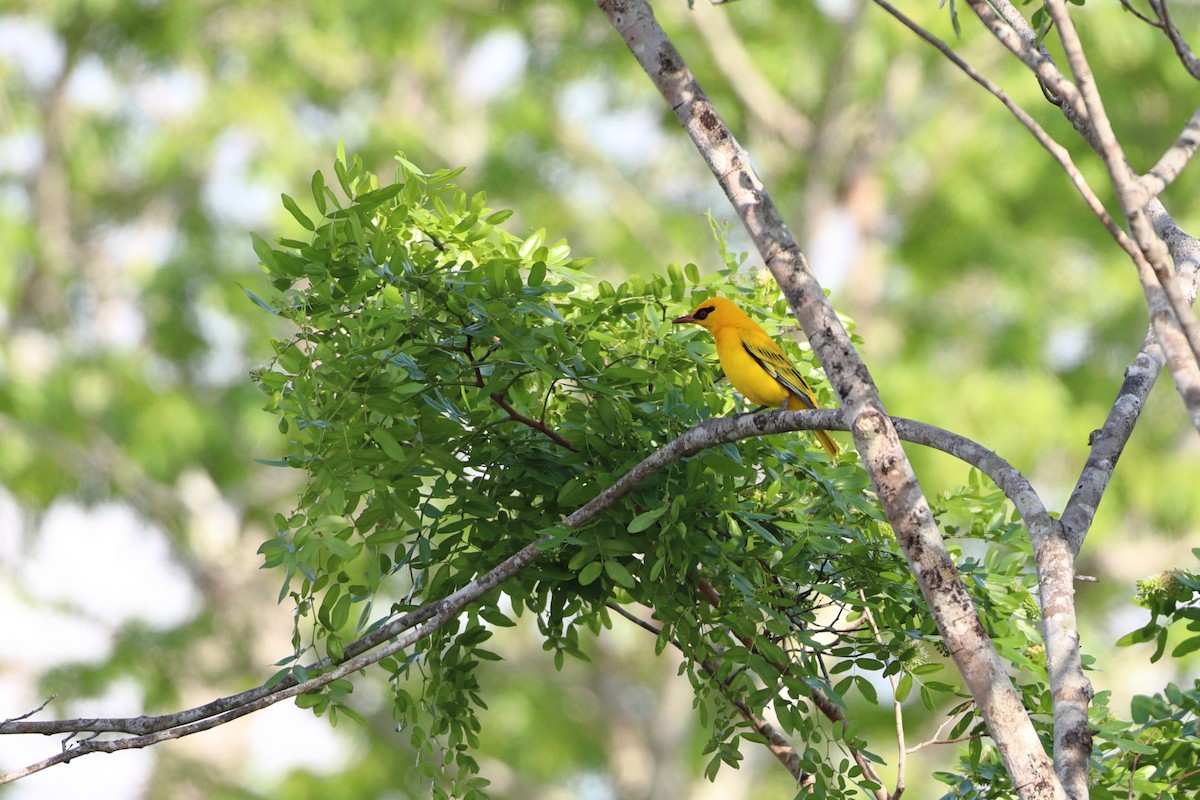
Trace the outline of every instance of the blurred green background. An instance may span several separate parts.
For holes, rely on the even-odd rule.
[[[256,464],[285,447],[247,373],[267,360],[273,321],[244,296],[262,281],[248,237],[303,234],[278,201],[280,192],[303,196],[313,170],[328,169],[339,141],[385,176],[397,149],[425,168],[467,166],[457,183],[517,212],[505,227],[519,235],[544,227],[595,263],[598,278],[657,273],[671,263],[722,264],[705,214],[736,222],[711,176],[613,30],[591,3],[472,0],[442,3],[174,0],[12,0],[0,5],[0,619],[0,717],[17,716],[57,693],[46,713],[57,717],[165,713],[259,684],[289,650],[291,609],[275,605],[278,578],[258,572],[257,547],[271,533],[271,514],[294,507],[297,474]],[[1144,331],[1147,313],[1131,267],[1078,200],[1065,176],[997,102],[872,4],[841,0],[806,5],[760,0],[689,10],[684,2],[657,3],[658,17],[751,155],[839,311],[852,317],[888,410],[954,430],[995,449],[1031,477],[1052,510],[1061,508]],[[557,674],[533,629],[496,636],[505,660],[486,669],[483,770],[498,798],[790,797],[787,775],[763,750],[708,784],[688,686],[640,631],[618,628],[590,645],[593,665],[570,663]],[[52,769],[0,790],[4,797],[90,797],[253,798],[423,797],[405,738],[392,731],[383,689],[363,680],[356,696],[372,727],[330,726],[295,708],[276,708],[192,739]],[[1096,688],[1116,691],[1115,709],[1191,665],[1143,665],[1147,650],[1113,651],[1110,643],[1145,618],[1130,602],[1136,578],[1189,562],[1200,498],[1195,486],[1200,450],[1167,378],[1153,394],[1086,544],[1079,570],[1102,580],[1079,588],[1084,649],[1097,656]],[[1164,38],[1107,0],[1075,10],[1102,91],[1135,168],[1145,171],[1174,139],[1200,98]],[[902,7],[1002,86],[1066,144],[1105,201],[1104,174],[1027,75],[966,17],[956,39],[947,10],[929,2]],[[912,453],[927,492],[944,492],[965,480],[965,469],[945,456]],[[949,748],[930,748],[909,760],[911,796],[936,796],[926,774],[954,760]],[[1165,193],[1166,207],[1186,230],[1197,221],[1195,170]],[[3,742],[0,768],[12,769],[53,754],[58,744],[41,738]],[[890,708],[858,708],[879,752],[892,759]],[[913,709],[909,741],[927,739],[940,720]],[[730,246],[751,249],[734,224]]]

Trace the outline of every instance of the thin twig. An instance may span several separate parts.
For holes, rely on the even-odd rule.
[[[577,448],[555,430],[543,422],[523,414],[514,408],[501,393],[495,392],[488,396],[505,411],[512,420],[527,426],[542,433],[561,446],[573,452],[577,452]]]
[[[1174,780],[1172,782],[1163,793],[1163,796],[1169,797],[1173,796],[1173,791],[1175,787],[1179,785],[1185,780],[1197,774],[1200,774],[1200,767],[1198,767],[1182,774]]]
[[[965,734],[947,739],[941,739],[942,733],[951,723],[956,722],[960,715],[953,715],[941,724],[935,732],[934,736],[927,740],[912,746],[906,751],[910,754],[914,753],[926,747],[937,745],[955,744],[960,742],[983,738],[987,735],[985,733]],[[972,710],[968,709],[963,713],[970,714]]]
[[[841,707],[836,704],[822,691],[809,685],[808,696],[822,713],[832,722],[848,727],[848,721]],[[886,791],[882,789],[882,782],[870,761],[863,756],[860,750],[847,742],[842,742],[861,771],[865,779],[874,783],[881,787],[874,792],[878,800],[887,800]],[[705,598],[713,608],[719,609],[721,601],[720,595],[705,578],[698,578],[697,584]],[[737,640],[751,653],[758,653],[753,640],[749,637],[730,631],[730,635]],[[781,673],[790,672],[790,665],[769,660],[773,667]],[[820,653],[814,650],[814,657],[820,660]],[[828,674],[825,672],[826,684],[830,683]]]
[[[897,774],[895,788],[887,800],[899,800],[906,788],[906,762],[907,752],[905,744],[905,730],[902,704],[898,694],[898,684],[895,674],[890,674],[888,678],[893,698],[893,706],[897,744]],[[882,636],[871,611],[867,605],[865,593],[860,589],[858,593],[863,606],[862,613],[871,630],[873,639],[880,647],[884,647]]]
[[[24,714],[4,720],[0,725],[3,725],[25,719],[36,714],[46,707],[51,702],[57,698],[57,694],[52,694],[44,701],[36,707]]]
[[[1171,19],[1166,0],[1148,0],[1151,6],[1160,21],[1159,27],[1166,35],[1171,42],[1184,68],[1195,78],[1200,79],[1200,60],[1174,24]]]
[[[532,418],[518,411],[506,398],[505,394],[520,376],[516,376],[502,391],[493,392],[489,394],[490,399],[502,408],[510,419],[540,432],[561,446],[573,452],[578,452],[576,447],[568,440],[548,425],[544,421]],[[476,386],[482,389],[486,384],[482,371],[478,364],[490,354],[490,350],[479,362],[475,360],[472,350],[472,337],[467,335],[463,350],[473,368]]]
[[[1120,0],[1122,7],[1136,18],[1141,21],[1153,27],[1161,30],[1163,26],[1161,22],[1156,19],[1152,19],[1134,7],[1129,0]]]
[[[793,776],[799,785],[803,786],[811,783],[814,778],[800,767],[800,757],[785,736],[771,723],[755,714],[744,700],[733,695],[728,685],[721,684],[721,692],[745,720],[750,723],[754,730],[766,739],[768,748]],[[662,629],[642,619],[615,602],[608,601],[605,605],[629,621],[658,637],[662,635]],[[711,677],[717,676],[715,664],[705,661],[700,663],[701,668]],[[672,637],[669,641],[680,653],[687,654],[682,645],[676,638]]]

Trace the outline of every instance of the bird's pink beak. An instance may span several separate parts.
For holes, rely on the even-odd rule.
[[[690,314],[679,317],[673,320],[673,324],[688,323],[697,323],[698,321]]]

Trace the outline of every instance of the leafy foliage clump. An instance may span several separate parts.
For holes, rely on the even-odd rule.
[[[294,447],[281,462],[308,475],[295,512],[277,517],[278,534],[261,547],[266,565],[283,573],[281,595],[295,604],[293,674],[306,652],[340,661],[349,643],[385,620],[451,594],[542,535],[552,536],[541,558],[403,657],[382,660],[393,688],[393,717],[410,735],[436,791],[468,796],[483,790],[474,759],[484,701],[476,667],[501,656],[487,647],[496,631],[530,615],[559,667],[568,655],[587,660],[581,636],[612,626],[614,612],[642,618],[660,650],[678,647],[711,738],[709,773],[740,760],[740,741],[763,741],[755,722],[768,708],[783,733],[801,741],[796,750],[822,797],[844,797],[872,786],[859,767],[836,763],[829,748],[850,748],[872,759],[852,725],[827,725],[854,702],[879,703],[877,686],[892,682],[901,701],[915,689],[929,711],[958,687],[930,679],[943,668],[936,633],[852,451],[832,464],[807,434],[757,438],[706,450],[650,476],[613,508],[579,529],[566,529],[562,520],[650,454],[702,419],[738,411],[737,398],[719,379],[709,338],[670,324],[696,301],[717,292],[781,315],[786,307],[762,285],[742,290],[733,281],[741,260],[721,247],[726,269],[704,278],[693,264],[615,286],[591,278],[564,243],[548,244],[543,230],[520,238],[498,226],[510,215],[454,187],[455,172],[426,173],[400,156],[396,182],[384,186],[357,161],[338,154],[335,192],[318,172],[311,183],[316,222],[289,197],[284,202],[312,240],[255,243],[272,288],[255,302],[293,324],[296,335],[275,342],[275,360],[255,376]],[[1028,575],[1018,556],[994,549],[959,557],[1000,636],[1028,617]],[[1015,541],[998,493],[976,487],[943,503],[946,519],[965,513],[961,535]],[[301,701],[320,713],[358,715],[348,706],[353,684],[341,680]],[[979,725],[968,704],[958,703],[956,734]],[[1035,662],[1014,646],[1009,656],[1036,673]]]

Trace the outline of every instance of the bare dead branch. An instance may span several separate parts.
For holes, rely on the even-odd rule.
[[[57,698],[57,694],[53,694],[36,707],[29,711],[21,715],[4,720],[4,722],[0,724],[6,724],[26,719],[31,716],[38,713],[43,709],[51,702]]]
[[[951,744],[982,738],[987,734],[980,733],[963,735],[946,739],[941,738],[943,731],[953,722],[960,718],[961,714],[954,714],[938,727],[933,737],[908,748],[907,753],[911,754],[931,746]],[[963,713],[971,713],[969,709]]]

